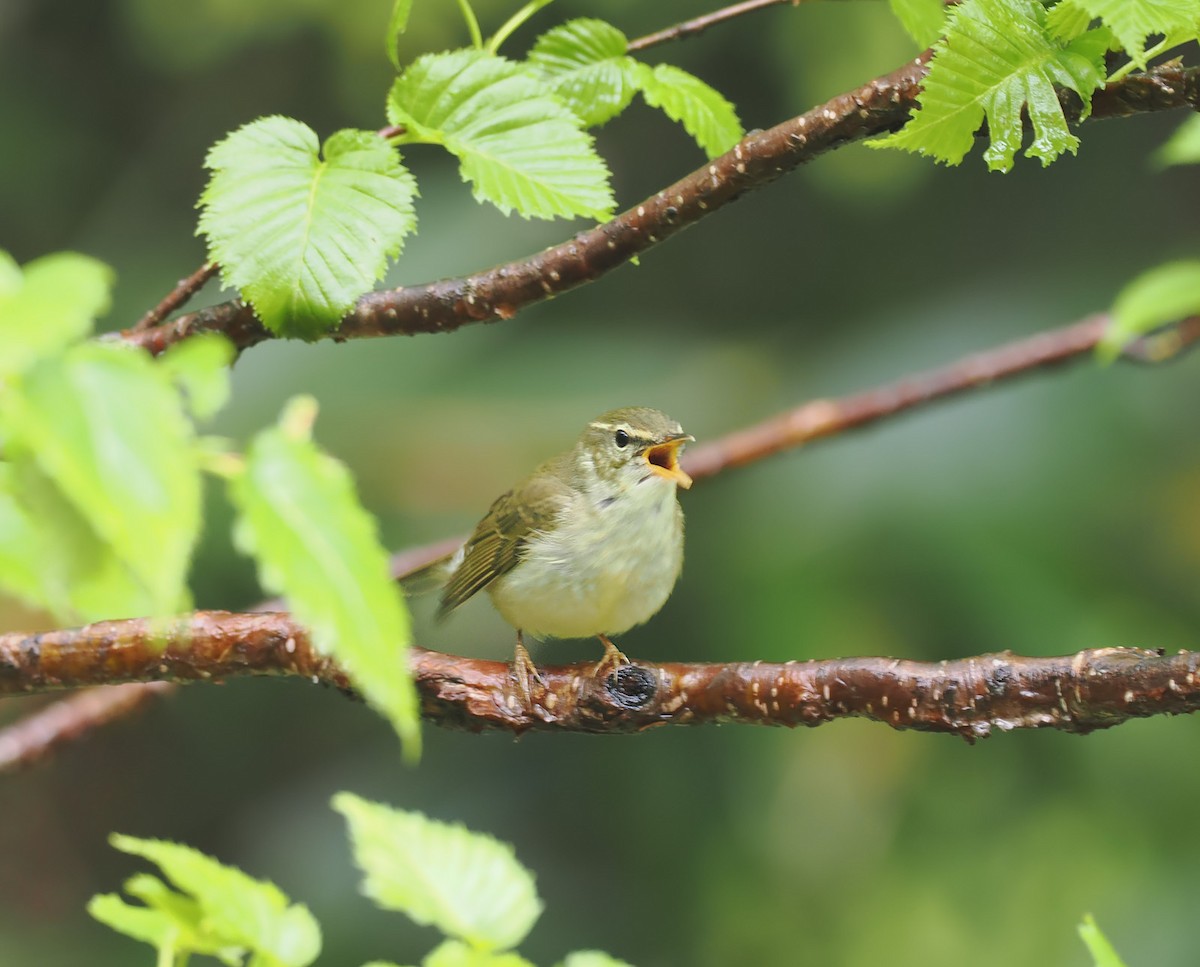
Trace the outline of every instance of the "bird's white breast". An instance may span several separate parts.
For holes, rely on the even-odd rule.
[[[497,609],[510,624],[536,637],[574,638],[620,633],[651,618],[666,602],[681,570],[683,547],[683,519],[674,484],[654,475],[611,498],[577,491],[552,528],[529,539],[521,560],[511,571],[494,581],[488,589]]]

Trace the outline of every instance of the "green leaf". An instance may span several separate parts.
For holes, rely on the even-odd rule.
[[[1079,935],[1087,947],[1094,961],[1095,967],[1125,967],[1124,963],[1110,943],[1097,926],[1092,915],[1087,913],[1078,928]]]
[[[1155,153],[1154,160],[1162,166],[1200,163],[1200,116],[1193,115],[1186,118],[1176,129],[1168,140]]]
[[[650,106],[662,109],[671,119],[680,123],[711,159],[731,149],[743,136],[742,126],[732,105],[718,92],[696,77],[672,65],[660,64],[652,68],[638,63],[637,79],[644,98]]]
[[[289,403],[278,427],[259,432],[248,450],[245,471],[230,482],[230,496],[239,513],[235,534],[240,548],[255,557],[263,585],[272,592],[285,595],[296,618],[309,628],[316,648],[340,662],[369,702],[389,719],[414,759],[419,753],[418,702],[406,660],[411,633],[399,586],[390,578],[387,554],[379,542],[375,520],[359,505],[351,476],[343,464],[319,451],[309,437],[316,406],[312,398],[298,397]]]
[[[31,261],[21,270],[8,253],[0,250],[0,346],[0,378],[19,374],[41,359],[54,354],[90,332],[95,319],[109,309],[113,271],[96,259],[73,253],[58,253]]]
[[[218,333],[202,333],[171,346],[156,360],[166,373],[184,392],[193,415],[198,419],[207,419],[221,409],[228,400],[230,393],[230,367],[235,357],[235,349],[228,339]]]
[[[50,606],[44,587],[46,571],[39,553],[40,536],[28,512],[16,497],[17,479],[13,465],[0,462],[0,586],[35,606]]]
[[[115,834],[109,840],[116,849],[154,862],[183,896],[173,896],[152,876],[129,881],[132,888],[153,905],[147,907],[169,918],[184,932],[189,929],[197,931],[189,951],[209,953],[232,947],[247,947],[266,959],[264,963],[289,967],[306,967],[319,956],[321,943],[319,928],[305,905],[289,903],[287,896],[270,882],[257,880],[188,846]]]
[[[315,133],[299,121],[277,116],[259,119],[230,134],[211,149],[204,164],[214,172],[201,197],[199,231],[208,237],[210,258],[220,262],[225,283],[239,289],[268,328],[279,335],[314,338],[334,328],[358,298],[383,276],[388,258],[397,256],[416,223],[413,202],[418,190],[395,150],[374,132],[343,129],[325,141],[321,158]]]
[[[1097,353],[1101,360],[1111,363],[1130,341],[1163,325],[1200,313],[1200,261],[1191,260],[1170,263],[1152,269],[1140,275],[1125,286],[1115,299],[1112,309],[1112,322],[1097,347]]]
[[[387,56],[397,71],[401,69],[398,50],[398,43],[399,37],[406,29],[412,5],[412,0],[394,0],[385,33],[385,41]]]
[[[945,19],[945,8],[943,0],[888,0],[891,9],[906,31],[923,49],[931,46],[940,38]]]
[[[88,913],[94,918],[117,932],[146,943],[158,949],[172,953],[176,950],[180,929],[171,918],[159,911],[140,906],[131,905],[116,894],[100,894],[92,897],[87,906]]]
[[[535,967],[530,961],[513,952],[495,952],[471,947],[457,940],[446,940],[425,957],[421,967]]]
[[[579,951],[568,954],[562,963],[560,967],[632,967],[627,963],[602,951]]]
[[[477,200],[490,202],[505,213],[515,210],[525,217],[551,218],[581,215],[606,219],[614,206],[606,168],[577,117],[521,65],[479,50],[461,50],[422,56],[407,68],[391,89],[387,109],[390,123],[406,126],[405,140],[442,144],[459,159],[462,178],[471,183]]]
[[[512,847],[487,835],[469,831],[461,825],[438,822],[417,813],[398,810],[343,792],[334,797],[333,806],[346,817],[357,864],[365,875],[362,891],[382,908],[404,912],[420,925],[432,925],[451,937],[458,938],[485,952],[515,948],[526,936],[542,910],[531,873],[516,860]]]
[[[1086,33],[1093,19],[1088,12],[1072,0],[1061,0],[1047,10],[1046,27],[1050,35],[1065,43]]]
[[[1069,0],[1070,5],[1086,12],[1089,17],[1098,18],[1110,29],[1115,39],[1138,67],[1144,69],[1147,63],[1146,41],[1149,36],[1159,34],[1172,35],[1172,39],[1181,44],[1196,37],[1200,21],[1200,0]]]
[[[112,564],[102,559],[110,555],[142,590],[145,610],[161,616],[187,606],[186,575],[201,516],[201,491],[190,423],[185,416],[177,393],[145,353],[115,344],[79,344],[60,357],[43,360],[0,398],[0,425],[7,436],[8,454],[17,472],[16,498],[26,507],[45,510],[51,531],[68,524],[73,511],[82,521],[81,531],[91,531],[111,552],[97,559],[98,545],[81,532],[76,560],[88,571],[104,576],[103,587],[114,580]],[[86,619],[129,616],[113,610],[129,604],[129,594],[108,602],[98,601],[80,609]],[[41,493],[47,480],[62,497],[63,508],[52,494]],[[39,526],[38,514],[30,514],[34,526]]]
[[[1075,90],[1088,105],[1092,93],[1104,82],[1103,55],[1107,46],[1107,31],[1092,31],[1065,44],[1047,36],[1044,7],[1035,0],[967,0],[950,11],[945,38],[938,43],[920,98],[920,107],[901,131],[870,143],[875,148],[896,148],[917,152],[949,164],[958,164],[974,144],[975,135],[986,115],[991,142],[984,156],[990,170],[1009,171],[1023,137],[1022,110],[1027,112],[1035,136],[1025,155],[1050,163],[1065,151],[1075,152],[1079,140],[1070,133],[1054,88],[1056,84]]]
[[[538,38],[528,56],[528,63],[542,79],[549,82],[553,91],[587,127],[599,126],[621,113],[629,104],[637,89],[637,63],[626,55],[627,39],[621,31],[602,20],[581,17],[556,26]]]

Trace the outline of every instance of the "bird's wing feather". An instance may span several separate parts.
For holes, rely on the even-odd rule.
[[[520,561],[523,548],[531,535],[569,501],[572,491],[563,475],[562,458],[555,458],[516,487],[498,498],[465,544],[463,561],[454,571],[444,589],[439,608],[439,616],[444,616],[496,579],[511,570]]]

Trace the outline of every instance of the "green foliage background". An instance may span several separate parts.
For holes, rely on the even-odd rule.
[[[84,915],[87,897],[112,887],[133,867],[106,845],[109,830],[184,841],[278,884],[321,919],[328,963],[416,959],[435,937],[359,900],[340,821],[326,803],[341,788],[494,833],[534,870],[548,909],[522,951],[539,963],[594,946],[639,965],[1087,964],[1074,924],[1090,909],[1131,964],[1190,965],[1197,853],[1190,827],[1200,776],[1192,767],[1200,720],[1138,722],[1085,739],[1049,733],[1000,736],[979,745],[846,722],[809,732],[675,728],[632,738],[467,736],[428,728],[420,767],[402,767],[393,734],[369,709],[299,683],[244,681],[189,689],[139,718],[107,730],[32,773],[0,781],[0,963],[124,964],[144,954]],[[391,547],[465,530],[495,495],[604,408],[638,402],[663,407],[703,440],[810,397],[849,392],[1101,309],[1136,271],[1196,252],[1194,170],[1151,171],[1147,156],[1182,117],[1145,117],[1087,127],[1078,157],[989,176],[977,155],[955,170],[896,153],[846,148],[723,211],[626,269],[509,322],[440,337],[252,349],[236,368],[234,402],[215,428],[242,443],[298,391],[321,400],[317,439],[352,467]],[[876,653],[937,660],[1004,648],[1045,655],[1104,645],[1195,648],[1200,609],[1200,449],[1195,436],[1195,358],[1157,369],[1084,367],[1004,388],[708,481],[686,494],[688,559],[681,585],[658,619],[622,640],[628,654],[658,659],[781,659]],[[163,4],[150,0],[10,5],[0,16],[0,242],[20,261],[67,247],[101,257],[119,272],[111,325],[127,325],[204,256],[192,229],[206,147],[245,120],[272,112],[300,117],[323,137],[344,126],[377,127],[391,71],[378,43],[388,6],[375,0]],[[734,101],[747,127],[767,126],[902,62],[913,50],[883,4],[815,4],[756,15],[655,53],[705,78]],[[405,151],[421,182],[420,224],[391,280],[415,283],[520,256],[568,235],[570,227],[509,219],[476,204],[440,151]],[[684,132],[640,104],[597,134],[622,204],[631,204],[704,161]],[[710,8],[705,3],[563,0],[513,38],[516,51],[560,16],[603,16],[632,37]],[[236,608],[259,598],[249,563],[234,554],[218,515],[194,567],[197,605]],[[482,602],[441,628],[417,605],[417,641],[470,654],[508,656],[512,633]],[[466,41],[453,4],[418,4],[401,55]],[[591,642],[543,646],[536,658],[595,657]],[[30,628],[32,617],[6,602],[3,627]],[[480,2],[486,31],[513,7]],[[0,712],[7,719],[31,706],[9,701]]]

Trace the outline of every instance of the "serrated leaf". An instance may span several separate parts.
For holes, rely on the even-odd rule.
[[[1130,341],[1163,325],[1200,313],[1200,261],[1191,260],[1170,263],[1156,267],[1140,275],[1125,286],[1115,299],[1112,309],[1112,322],[1097,347],[1097,354],[1103,362],[1111,362]]]
[[[958,164],[974,144],[975,135],[986,117],[991,141],[984,156],[990,170],[1009,171],[1023,138],[1023,111],[1027,113],[1035,135],[1025,154],[1048,164],[1065,151],[1075,152],[1079,140],[1070,133],[1054,88],[1056,84],[1076,90],[1087,107],[1092,93],[1104,82],[1103,55],[1107,45],[1107,31],[1092,31],[1065,44],[1050,38],[1045,29],[1045,9],[1035,0],[966,0],[949,12],[945,37],[938,43],[920,98],[920,107],[901,131],[868,144],[875,148],[898,148],[927,155],[948,164]]]
[[[334,328],[358,298],[383,276],[389,258],[397,256],[416,223],[413,201],[417,194],[415,182],[392,147],[374,132],[343,129],[327,139],[319,156],[316,133],[298,121],[276,116],[253,121],[227,136],[210,150],[204,164],[214,172],[200,199],[199,231],[208,237],[210,258],[220,262],[224,283],[239,289],[266,326],[278,335],[315,338]]]
[[[319,927],[303,904],[290,904],[286,895],[270,882],[255,879],[190,847],[165,841],[144,839],[115,834],[110,839],[113,846],[121,851],[142,857],[156,864],[171,883],[197,904],[200,915],[197,926],[202,932],[200,940],[210,950],[233,946],[248,947],[281,967],[306,967],[319,956],[321,943]],[[161,902],[152,909],[169,916],[171,907]]]
[[[581,17],[557,26],[538,37],[526,61],[551,87],[553,91],[587,127],[599,126],[621,113],[629,104],[637,89],[637,63],[626,55],[627,39],[620,30],[601,20]]]
[[[37,361],[59,351],[90,332],[95,319],[108,311],[113,274],[111,269],[95,259],[74,253],[60,253],[33,260],[21,270],[9,254],[0,250],[0,346],[0,378],[21,373]]]
[[[381,907],[404,912],[420,925],[433,925],[449,936],[460,939],[485,952],[512,949],[526,936],[542,910],[531,873],[516,860],[512,847],[485,834],[472,832],[460,825],[440,822],[416,813],[393,809],[344,792],[334,797],[333,806],[346,817],[357,864],[365,875],[361,890]]]
[[[1060,41],[1068,42],[1084,34],[1089,28],[1093,19],[1090,14],[1073,0],[1061,0],[1047,10],[1046,25],[1048,32]]]
[[[405,31],[411,10],[412,0],[394,0],[385,33],[385,40],[387,56],[397,71],[401,69],[398,50],[398,44],[399,36]]]
[[[711,159],[732,148],[743,135],[743,129],[732,105],[721,94],[698,78],[670,64],[649,65],[639,64],[637,74],[638,85],[647,104],[662,110],[673,120],[679,122]]]
[[[376,522],[359,504],[351,476],[343,464],[320,451],[307,436],[316,402],[302,397],[290,402],[278,427],[259,432],[249,448],[244,472],[230,481],[230,497],[239,513],[235,535],[240,548],[255,558],[264,588],[285,596],[293,613],[310,631],[316,648],[341,663],[369,703],[388,718],[414,759],[419,753],[418,704],[406,659],[410,636],[408,617],[398,585],[390,578],[387,553],[378,541]]]
[[[457,940],[446,940],[423,959],[421,967],[535,967],[532,963],[518,954],[511,952],[496,952],[469,946]]]
[[[1163,166],[1200,163],[1200,116],[1193,115],[1186,118],[1176,129],[1165,143],[1155,152],[1154,159],[1156,163]]]
[[[1094,961],[1095,967],[1125,967],[1124,963],[1108,940],[1100,930],[1091,914],[1086,914],[1078,928],[1079,935],[1087,947]]]
[[[190,423],[183,413],[178,395],[146,354],[114,344],[80,344],[58,357],[43,360],[7,390],[0,401],[0,424],[7,436],[8,452],[18,473],[17,499],[27,508],[54,494],[40,494],[47,480],[81,520],[78,553],[71,555],[83,571],[101,576],[104,588],[116,580],[96,544],[83,533],[90,530],[113,558],[143,591],[145,610],[139,613],[166,614],[187,606],[186,574],[200,522],[201,494]],[[129,604],[127,594],[109,602],[97,601],[83,609],[85,619],[129,616],[109,610]],[[68,523],[67,510],[43,502],[51,532]],[[41,527],[37,513],[30,516],[35,527]],[[68,589],[75,603],[80,603],[74,589]],[[68,565],[65,580],[77,569]]]
[[[217,333],[202,333],[170,346],[157,360],[169,377],[183,389],[192,414],[198,419],[208,419],[224,406],[230,395],[230,367],[235,357],[234,347],[228,339]]]
[[[888,0],[893,13],[910,36],[923,48],[932,46],[940,36],[945,19],[945,6],[943,0]]]
[[[577,951],[569,954],[562,962],[561,967],[632,967],[628,963],[601,951]]]
[[[1072,5],[1085,11],[1091,18],[1099,18],[1111,31],[1116,40],[1137,66],[1144,69],[1147,63],[1146,41],[1149,36],[1158,34],[1177,35],[1177,44],[1195,38],[1197,29],[1200,25],[1200,0],[1070,0]]]
[[[577,117],[523,66],[480,50],[462,50],[421,56],[395,81],[388,98],[387,111],[390,123],[408,128],[405,140],[442,144],[459,159],[462,178],[471,183],[476,200],[488,201],[507,214],[514,209],[524,217],[552,218],[582,215],[604,220],[614,207],[607,170]]]

